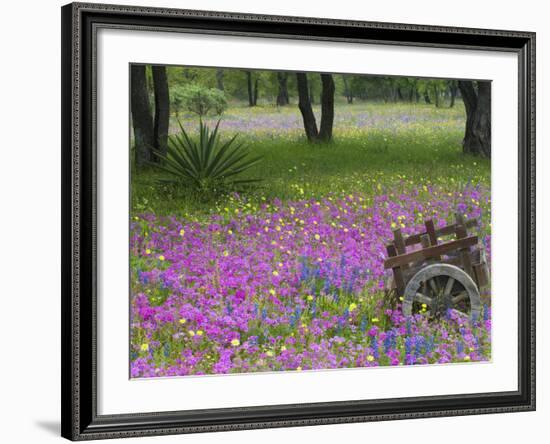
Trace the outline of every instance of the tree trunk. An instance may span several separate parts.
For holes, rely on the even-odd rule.
[[[216,74],[217,89],[221,90],[219,91],[224,91],[224,73],[223,69],[217,69]]]
[[[298,105],[303,119],[306,136],[309,142],[317,142],[318,132],[314,113],[313,112],[310,99],[310,92],[308,86],[308,82],[306,73],[296,73],[299,101]]]
[[[259,80],[260,79],[256,78],[254,83],[253,100],[253,105],[256,106],[257,106],[258,94]]]
[[[149,101],[149,95],[147,90],[146,69],[145,65],[131,65],[131,112],[134,131],[135,153],[136,166],[142,166],[152,160],[151,149],[154,144],[153,129],[153,123]]]
[[[288,81],[288,73],[284,72],[277,72],[278,88],[278,93],[276,101],[278,106],[284,106],[289,104]]]
[[[415,93],[415,88],[413,87],[411,87],[409,91],[409,95],[408,98],[409,102],[413,102],[414,101]]]
[[[319,141],[328,142],[332,140],[332,135],[334,116],[334,98],[335,86],[333,78],[331,74],[321,74],[322,87],[321,100],[321,119],[319,133]]]
[[[434,85],[434,89],[435,105],[437,107],[439,107],[440,103],[439,96],[440,94],[439,89],[437,85]]]
[[[431,102],[427,88],[426,89],[424,92],[424,99],[426,104],[431,104]]]
[[[247,83],[248,101],[250,107],[254,106],[253,88],[252,81],[252,73],[249,71],[245,71],[246,75]]]
[[[170,109],[169,92],[166,69],[166,66],[153,66],[152,68],[154,88],[155,105],[154,126],[154,134],[153,136],[155,149],[164,154],[167,152],[167,146],[169,126]],[[151,160],[158,161],[157,157],[153,156]]]
[[[457,88],[458,90],[456,83],[453,81],[451,81],[450,86],[450,106],[451,108],[454,107],[457,93]]]
[[[477,81],[477,89],[472,81],[459,81],[458,84],[464,103],[466,111],[466,122],[465,135],[463,141],[463,153],[470,154],[486,157],[491,157],[491,86],[490,82]]]
[[[398,86],[397,89],[397,96],[399,100],[399,101],[403,101],[404,99],[404,97],[401,90],[401,87]]]
[[[353,103],[353,94],[349,85],[349,83],[346,75],[342,75],[343,80],[344,84],[344,94],[347,100],[348,105]]]
[[[311,104],[314,104],[315,102],[315,97],[313,89],[313,85],[310,81],[309,86],[309,97]],[[306,78],[307,80],[307,76],[306,74]]]

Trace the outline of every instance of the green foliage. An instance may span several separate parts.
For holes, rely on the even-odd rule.
[[[224,92],[214,88],[210,88],[193,83],[185,85],[173,87],[170,93],[172,104],[177,114],[182,109],[196,114],[202,117],[209,114],[214,115],[221,115],[227,107],[227,101]]]
[[[179,182],[191,187],[196,191],[212,194],[228,191],[242,185],[253,183],[259,179],[243,179],[238,177],[260,161],[261,157],[250,158],[248,150],[243,143],[236,143],[237,134],[227,141],[221,142],[218,129],[219,121],[212,132],[201,120],[199,128],[198,138],[194,139],[187,133],[179,121],[180,133],[169,137],[166,156],[157,150],[153,153],[163,162],[157,167],[173,176],[172,182]]]
[[[389,77],[353,74],[333,75],[336,88],[336,101],[345,102],[347,93],[360,101],[409,102],[428,102],[432,105],[448,105],[451,87],[457,81],[438,79],[428,79],[408,77]],[[247,78],[243,69],[232,69],[167,66],[168,78],[173,109],[177,112],[185,110],[196,113],[195,106],[190,111],[185,105],[183,92],[191,85],[197,85],[207,90],[212,91],[214,95],[223,95],[225,101],[233,103],[241,101],[248,102]],[[253,88],[258,84],[258,105],[274,104],[278,93],[277,71],[252,70],[251,73]],[[318,73],[308,73],[308,81],[311,95],[314,103],[318,103],[321,90],[320,77]],[[288,72],[288,90],[290,97],[296,99],[296,77],[294,72]],[[217,71],[223,71],[223,83],[221,87],[222,91],[218,90]],[[152,76],[149,68],[147,74],[149,88],[152,93]],[[216,113],[216,107],[212,107],[211,115]],[[347,88],[344,84],[344,77],[346,78]]]

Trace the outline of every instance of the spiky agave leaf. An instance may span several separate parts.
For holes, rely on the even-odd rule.
[[[161,160],[161,164],[153,164],[158,168],[173,176],[174,181],[184,182],[199,190],[204,187],[204,183],[215,183],[218,190],[228,186],[247,185],[261,181],[261,179],[240,179],[236,177],[248,170],[263,159],[259,156],[251,158],[248,148],[242,143],[237,142],[237,134],[223,143],[221,142],[219,129],[220,121],[218,121],[212,131],[200,120],[198,137],[194,138],[189,135],[179,120],[180,133],[170,136],[168,140],[167,152],[163,153],[157,150],[153,150],[154,155]]]

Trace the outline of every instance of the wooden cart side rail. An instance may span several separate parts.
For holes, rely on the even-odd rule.
[[[471,236],[460,239],[451,241],[430,247],[404,254],[393,256],[385,260],[384,265],[385,269],[399,267],[408,264],[436,257],[449,252],[452,251],[470,247],[476,245],[478,242],[478,236]]]
[[[419,233],[410,235],[404,239],[405,246],[410,246],[421,243],[421,237],[426,234],[430,234],[427,231]],[[436,237],[454,234],[456,232],[457,224],[451,224],[435,230]],[[475,219],[471,219],[465,222],[466,228],[470,228],[474,227],[478,225],[478,221]]]

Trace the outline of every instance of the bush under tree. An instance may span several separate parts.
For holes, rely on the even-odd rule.
[[[216,88],[209,88],[195,84],[175,87],[171,96],[172,104],[177,116],[181,110],[196,114],[201,117],[209,115],[221,115],[227,107],[227,101],[224,92]]]

